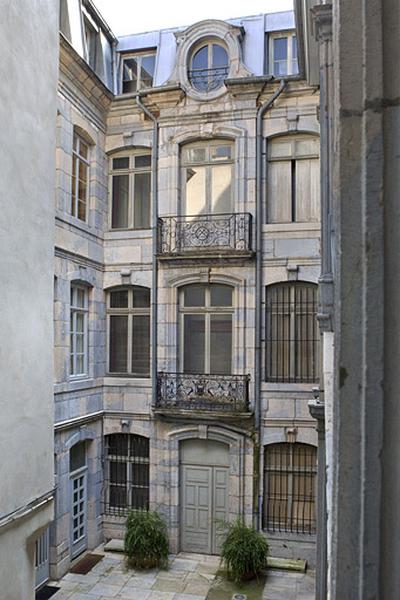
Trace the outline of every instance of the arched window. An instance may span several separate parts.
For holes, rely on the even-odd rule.
[[[112,374],[127,375],[141,377],[148,377],[150,370],[150,290],[144,287],[134,286],[127,286],[118,288],[108,292],[107,301],[108,341],[109,349],[108,372]]]
[[[111,229],[150,229],[151,163],[151,151],[142,149],[134,152],[120,152],[112,156],[111,161]]]
[[[143,509],[148,510],[149,506],[149,439],[142,436],[130,434],[112,434],[105,436],[106,470],[105,484],[106,488],[105,499],[105,513],[124,516],[129,509]]]
[[[183,215],[194,216],[208,214],[216,214],[231,213],[233,209],[233,190],[234,146],[232,142],[228,140],[214,139],[216,140],[200,141],[186,144],[182,149]]]
[[[274,382],[298,382],[313,383],[318,381],[319,373],[319,332],[316,318],[317,306],[317,286],[311,283],[299,282],[287,282],[266,287],[266,380]]]
[[[280,531],[298,533],[314,533],[316,529],[315,504],[316,494],[317,450],[313,446],[300,443],[277,443],[265,447],[264,466],[264,529],[271,531]]]
[[[313,136],[299,134],[295,136],[285,136],[274,138],[268,142],[268,179],[267,202],[267,223],[316,222],[320,221],[320,182],[319,159],[319,139]]]
[[[179,298],[180,307],[181,349],[181,363],[184,373],[227,374],[232,373],[232,330],[233,308],[233,288],[228,285],[214,283],[212,284],[191,284],[181,288]]]
[[[191,54],[190,65],[188,72],[189,80],[195,89],[201,92],[210,92],[219,88],[223,85],[224,81],[228,74],[229,70],[229,64],[228,53],[221,43],[213,40],[196,46]]]

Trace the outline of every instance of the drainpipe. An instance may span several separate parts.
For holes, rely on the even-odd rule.
[[[152,211],[152,282],[151,305],[151,354],[152,358],[151,363],[152,399],[152,407],[156,407],[157,393],[157,377],[158,365],[157,361],[158,343],[157,327],[158,321],[158,274],[157,251],[157,235],[158,213],[158,193],[157,176],[158,154],[158,123],[157,119],[151,111],[141,102],[140,95],[136,94],[136,104],[151,120],[153,124],[152,155],[152,199],[151,203]]]
[[[261,438],[261,417],[260,413],[261,405],[261,338],[261,314],[262,304],[261,300],[262,288],[262,219],[263,215],[262,202],[263,198],[262,187],[263,161],[263,117],[286,87],[286,81],[282,79],[278,88],[268,100],[258,108],[256,120],[256,252],[255,279],[256,295],[255,318],[255,425],[259,435],[259,441]],[[258,509],[257,514],[257,529],[261,528],[261,506],[262,498],[259,485]]]

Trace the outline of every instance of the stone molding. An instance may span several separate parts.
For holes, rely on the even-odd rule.
[[[326,42],[332,40],[332,4],[321,4],[315,6],[310,9],[313,24],[314,32],[315,39],[319,42]]]

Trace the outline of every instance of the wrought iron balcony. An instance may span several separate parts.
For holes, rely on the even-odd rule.
[[[158,218],[158,255],[167,258],[208,254],[219,255],[252,255],[251,245],[252,217],[249,213],[233,213],[228,214],[209,214],[193,216],[173,216]]]
[[[249,395],[248,391],[250,377],[246,375],[217,375],[178,373],[168,373],[162,372],[158,374],[157,391],[157,409],[178,410],[194,410],[215,411],[233,414],[249,412]]]
[[[229,67],[218,67],[206,69],[196,69],[187,71],[190,83],[198,90],[202,92],[209,92],[218,89],[223,85],[224,81],[228,75]]]

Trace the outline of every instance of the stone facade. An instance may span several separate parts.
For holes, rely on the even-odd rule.
[[[124,54],[148,48],[151,33],[122,39],[118,45],[102,21],[97,21],[103,42],[104,57],[110,56],[109,67],[99,75],[88,66],[88,54],[74,40],[64,20],[61,41],[60,76],[57,124],[58,139],[57,158],[55,282],[55,434],[57,490],[56,517],[51,529],[51,576],[61,577],[73,559],[71,535],[71,448],[85,442],[87,487],[86,548],[93,548],[102,540],[124,536],[124,518],[105,511],[109,473],[106,457],[106,436],[131,433],[149,439],[149,506],[166,516],[173,553],[181,548],[182,509],[181,450],[184,440],[208,440],[225,444],[229,449],[227,517],[231,520],[240,515],[250,524],[263,528],[264,480],[264,449],[271,444],[305,444],[316,448],[317,438],[314,423],[307,409],[314,383],[274,383],[265,381],[265,343],[261,348],[262,384],[256,394],[256,314],[259,310],[262,341],[266,335],[265,310],[266,286],[291,282],[317,283],[320,267],[320,234],[318,222],[266,223],[266,203],[261,208],[262,221],[257,223],[256,185],[262,185],[262,199],[266,194],[265,171],[257,184],[256,120],[258,108],[277,91],[279,83],[260,62],[259,54],[267,50],[269,32],[293,30],[293,13],[262,17],[255,28],[254,18],[233,23],[206,21],[176,32],[161,32],[153,88],[140,91],[140,101],[132,94],[120,94],[120,64]],[[115,376],[108,372],[107,300],[109,291],[120,286],[138,286],[150,289],[157,300],[157,322],[157,356],[151,347],[151,359],[160,373],[182,371],[179,296],[182,286],[195,283],[229,285],[234,291],[232,338],[232,374],[250,375],[248,412],[236,416],[201,410],[156,410],[157,382],[150,377]],[[233,149],[233,212],[252,214],[252,240],[261,229],[261,246],[257,251],[254,243],[246,255],[218,252],[171,258],[158,256],[151,228],[114,230],[110,227],[112,194],[109,168],[114,153],[140,149],[157,156],[156,184],[159,218],[181,214],[182,185],[181,172],[182,149],[192,141],[229,140]],[[289,76],[284,90],[264,116],[262,138],[265,153],[269,142],[280,136],[318,136],[318,90],[297,76]],[[205,37],[223,38],[234,59],[224,86],[207,96],[192,87],[188,79],[186,61],[194,43]],[[87,370],[83,376],[70,375],[71,332],[71,285],[78,285],[87,293]],[[86,221],[71,215],[74,131],[88,146],[90,179]],[[267,532],[273,555],[307,558],[313,565],[315,540],[313,534]],[[261,297],[257,298],[255,262],[261,260]],[[153,149],[154,131],[153,117],[157,119],[158,147]],[[84,4],[92,19],[99,18]]]

